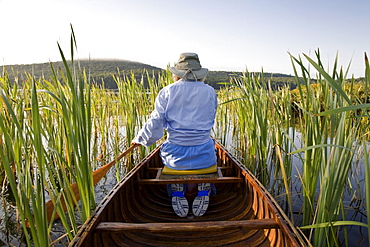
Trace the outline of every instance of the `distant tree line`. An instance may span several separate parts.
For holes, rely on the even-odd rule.
[[[136,78],[141,82],[141,78],[146,86],[147,84],[147,76],[159,76],[163,69],[141,63],[124,60],[75,60],[75,65],[85,70],[90,79],[91,82],[97,85],[102,85],[104,82],[104,87],[110,89],[116,89],[117,86],[114,80],[113,76],[118,74],[127,75],[134,73]],[[64,69],[63,63],[60,61],[58,62],[36,64],[16,65],[8,65],[3,67],[3,73],[7,73],[11,81],[15,81],[16,77],[18,82],[24,81],[29,73],[31,75],[37,80],[41,78],[50,79],[53,74],[51,67],[51,65],[54,67],[57,74]],[[242,72],[218,71],[210,71],[205,82],[216,89],[218,89],[235,78],[242,76]],[[269,80],[273,89],[288,85],[293,90],[296,86],[296,79],[294,76],[283,74],[279,74],[264,73],[265,81]],[[254,73],[258,76],[262,76],[258,73]]]

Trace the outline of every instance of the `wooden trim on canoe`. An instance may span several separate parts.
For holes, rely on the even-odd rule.
[[[223,169],[219,166],[217,171],[218,177],[208,178],[188,178],[185,176],[182,178],[175,178],[167,179],[161,178],[162,170],[164,169],[160,168],[149,169],[157,173],[155,177],[156,178],[149,178],[141,179],[143,178],[138,178],[138,183],[141,184],[151,185],[156,184],[166,184],[181,183],[185,184],[196,183],[240,183],[244,181],[244,178],[240,177],[224,177],[221,171]]]
[[[138,182],[141,184],[151,185],[156,184],[167,184],[180,183],[184,184],[197,183],[239,183],[244,181],[244,179],[243,178],[231,177],[220,177],[218,178],[212,178],[192,179],[188,180],[180,179],[138,179]]]
[[[159,155],[160,146],[156,148],[124,177],[101,202],[91,217],[81,228],[69,246],[73,247],[114,246],[147,246],[149,242],[151,246],[268,246],[295,247],[312,246],[309,241],[300,230],[296,228],[268,191],[243,164],[230,154],[221,144],[216,141],[218,174],[207,176],[190,176],[183,180],[180,176],[176,177],[160,176],[163,164]],[[217,194],[210,197],[210,204],[206,214],[200,217],[179,218],[173,211],[166,187],[158,185],[172,183],[198,183],[203,181],[216,183]]]
[[[101,222],[95,229],[95,231],[105,232],[116,232],[114,233],[131,231],[150,232],[182,232],[207,231],[224,230],[237,229],[268,229],[279,228],[279,224],[272,218],[268,219],[256,219],[250,220],[228,221],[219,221],[197,222],[166,223],[133,223],[111,222]]]
[[[217,149],[223,150],[235,164],[238,164],[239,168],[241,168],[241,172],[243,176],[254,188],[260,188],[256,192],[262,197],[260,198],[265,198],[265,202],[270,205],[270,209],[278,220],[278,223],[283,232],[288,233],[286,236],[293,243],[295,243],[296,239],[299,239],[300,244],[303,246],[312,246],[312,245],[303,233],[301,233],[299,229],[295,227],[276,201],[272,196],[262,184],[243,164],[227,151],[225,147],[221,143],[217,142],[215,144]],[[293,246],[299,246],[298,244]]]

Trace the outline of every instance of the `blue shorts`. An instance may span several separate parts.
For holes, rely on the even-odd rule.
[[[182,146],[171,144],[167,141],[162,144],[160,155],[165,166],[167,166],[172,169],[179,170],[200,169],[207,168],[216,164],[217,160],[215,147],[214,140],[210,139],[209,141],[203,144],[194,146]]]

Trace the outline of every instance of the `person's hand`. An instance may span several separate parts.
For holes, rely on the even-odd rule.
[[[133,142],[130,144],[135,147],[141,146],[141,144]]]

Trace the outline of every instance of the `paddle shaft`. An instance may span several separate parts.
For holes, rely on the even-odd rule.
[[[140,144],[134,144],[122,153],[114,160],[107,164],[94,171],[93,172],[93,179],[94,187],[101,179],[115,163],[124,157],[129,153],[135,148],[138,146],[140,146]]]
[[[93,170],[92,176],[93,174],[93,182],[94,186],[100,181],[102,177],[104,177],[110,168],[134,149],[139,146],[141,145],[139,144],[134,144],[131,146],[117,157],[116,159],[94,171]],[[54,204],[52,200],[50,200],[46,203],[47,217],[49,223],[52,220],[59,218],[58,212],[57,214],[56,212],[53,218],[54,207]],[[73,183],[70,187],[71,191],[72,190],[76,200],[73,200],[73,204],[78,203],[76,202],[80,200],[80,196],[77,183]],[[61,200],[61,201],[64,213],[65,212],[67,211],[67,207],[63,196],[62,195]]]

